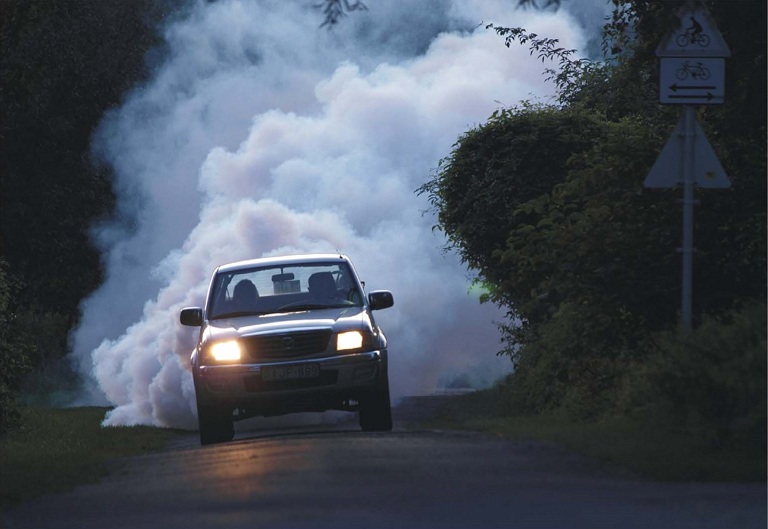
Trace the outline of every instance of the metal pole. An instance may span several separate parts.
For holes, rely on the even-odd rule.
[[[682,325],[684,329],[690,330],[692,321],[692,308],[693,244],[694,189],[695,129],[695,108],[687,104],[684,108],[685,132],[682,157],[684,170],[683,179],[683,227],[682,256]]]

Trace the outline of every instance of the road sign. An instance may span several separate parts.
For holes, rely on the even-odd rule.
[[[684,104],[683,115],[674,132],[662,151],[644,182],[646,188],[670,188],[682,183],[683,193],[683,224],[681,310],[681,321],[685,329],[690,329],[692,320],[692,284],[693,222],[694,186],[706,188],[730,188],[730,182],[696,119],[694,105],[720,103],[724,102],[724,57],[729,57],[731,53],[709,12],[701,4],[695,5],[693,0],[689,0],[678,12],[678,26],[663,38],[655,53],[660,59],[660,102],[668,104]]]
[[[676,30],[667,34],[657,48],[656,53],[657,57],[729,57],[731,53],[709,12],[703,7],[692,7],[688,4],[678,12],[679,24]]]
[[[659,91],[660,103],[665,104],[688,104],[692,105],[709,104],[720,104],[724,103],[725,71],[725,59],[719,58],[703,58],[665,57],[660,59]]]
[[[643,185],[647,188],[672,188],[683,182],[683,160],[686,155],[685,148],[685,119],[681,118],[645,180]],[[693,120],[693,182],[696,187],[705,188],[727,188],[732,185],[706,136],[697,120]]]

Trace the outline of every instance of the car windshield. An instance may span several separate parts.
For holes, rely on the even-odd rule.
[[[286,312],[292,312],[332,308],[362,306],[362,296],[360,288],[346,263],[306,263],[245,269],[229,272],[220,272],[215,279],[209,302],[208,319],[218,319]]]

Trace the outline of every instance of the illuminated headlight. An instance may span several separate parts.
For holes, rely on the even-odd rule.
[[[363,335],[358,331],[347,331],[349,332],[344,332],[337,335],[337,351],[357,349],[361,348],[363,344]]]
[[[237,341],[227,341],[223,342],[219,342],[212,345],[210,349],[210,354],[212,358],[218,362],[237,361],[241,359],[241,352],[240,347]]]

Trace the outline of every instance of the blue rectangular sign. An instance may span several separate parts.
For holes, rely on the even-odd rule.
[[[724,58],[702,57],[665,57],[660,59],[659,91],[661,104],[708,105],[724,103],[724,88],[725,62]]]

